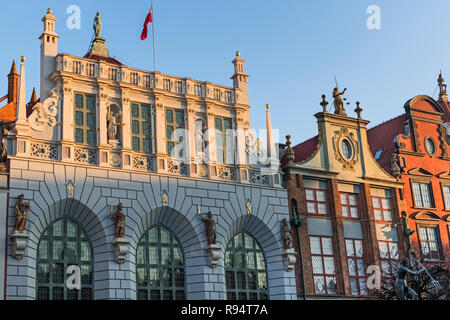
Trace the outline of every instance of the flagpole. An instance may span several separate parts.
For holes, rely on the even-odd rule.
[[[152,26],[153,44],[153,68],[154,74],[156,71],[156,57],[155,40],[155,18],[154,11],[153,0],[152,1],[152,5],[151,3],[152,9]]]

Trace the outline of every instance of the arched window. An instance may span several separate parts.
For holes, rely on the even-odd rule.
[[[147,231],[142,238],[137,248],[136,261],[136,272],[138,295],[138,300],[184,300],[186,297],[185,280],[185,272],[184,259],[181,248],[178,241],[172,233],[163,227],[157,226]]]
[[[268,298],[266,265],[264,255],[259,245],[252,236],[246,233],[240,233],[233,238],[229,243],[225,255],[225,268],[226,274],[227,300],[267,300]]]
[[[37,271],[37,300],[91,300],[93,296],[93,278],[92,249],[88,238],[80,225],[74,221],[64,218],[52,223],[43,234],[40,239],[38,248]],[[67,273],[68,267],[74,265],[80,267],[81,283],[81,290],[74,289],[70,290],[67,288],[66,281],[72,275]]]

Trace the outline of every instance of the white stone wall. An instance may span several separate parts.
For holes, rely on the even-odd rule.
[[[258,241],[264,252],[268,271],[269,299],[297,299],[294,272],[286,273],[282,255],[281,225],[284,218],[289,218],[287,191],[281,189],[199,180],[146,173],[138,174],[111,169],[91,168],[86,166],[12,158],[10,176],[9,233],[13,232],[14,214],[14,205],[19,194],[23,194],[31,206],[27,228],[30,237],[24,258],[18,261],[11,256],[11,242],[9,240],[7,266],[7,299],[34,299],[36,294],[36,262],[37,248],[40,236],[52,221],[66,215],[79,222],[87,233],[93,249],[94,271],[94,299],[136,299],[135,254],[138,242],[146,230],[154,225],[161,224],[173,232],[181,243],[185,259],[187,299],[226,299],[225,277],[223,256],[226,246],[232,237],[243,230],[249,233]],[[114,238],[114,224],[109,211],[109,205],[117,205],[120,201],[123,205],[127,220],[126,237],[131,240],[130,249],[126,263],[120,265],[115,262],[112,242]],[[209,267],[206,249],[207,243],[204,224],[197,215],[197,203],[203,212],[213,212],[217,225],[217,242],[222,248],[222,256],[216,270]],[[74,199],[67,199],[66,183],[69,179],[75,183]],[[169,206],[163,208],[160,193],[164,188],[169,195]],[[253,215],[247,215],[246,204],[247,197],[253,203]],[[0,229],[5,229],[5,221],[1,221]]]

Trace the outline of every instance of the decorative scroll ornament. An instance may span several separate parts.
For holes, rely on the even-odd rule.
[[[206,177],[208,173],[208,170],[206,165],[204,164],[200,164],[198,168],[198,174],[202,177]]]
[[[51,128],[55,127],[57,123],[56,121],[56,117],[58,113],[58,97],[56,93],[57,89],[53,89],[50,93],[50,97],[46,99],[43,103],[36,103],[33,108],[31,114],[28,119],[28,122],[30,126],[34,131],[43,132],[47,126]]]
[[[66,183],[67,197],[69,198],[73,198],[74,196],[75,185],[73,184],[72,180],[70,180]]]
[[[253,213],[253,209],[252,204],[250,200],[251,199],[247,199],[246,205],[247,213],[250,215],[254,214]]]
[[[161,193],[161,197],[163,207],[164,206],[168,206],[169,204],[169,197],[166,190],[163,190]]]
[[[347,128],[342,128],[338,131],[335,131],[335,135],[333,138],[334,152],[336,160],[342,163],[344,169],[354,169],[355,165],[359,162],[359,146],[358,142],[354,136],[355,133],[349,132]],[[344,144],[348,148],[349,154],[346,155],[343,149]]]

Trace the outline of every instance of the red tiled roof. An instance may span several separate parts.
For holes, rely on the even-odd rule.
[[[84,57],[84,58],[99,61],[103,61],[111,64],[122,65],[122,63],[115,59],[114,58],[101,56],[89,53],[87,53]]]
[[[405,113],[399,116],[383,123],[368,130],[367,131],[367,135],[368,141],[371,151],[374,156],[379,150],[383,149],[381,157],[377,160],[381,167],[388,172],[392,171],[391,170],[391,161],[392,155],[395,150],[394,138],[404,132]]]
[[[314,150],[315,150],[318,143],[318,136],[316,136],[299,144],[293,147],[295,158],[294,162],[300,162],[306,159],[313,154]],[[284,156],[281,160],[281,165],[283,166],[287,164],[286,156]]]
[[[442,108],[444,112],[443,117],[444,124],[446,122],[450,122],[450,103],[448,102],[438,101],[439,104]]]
[[[6,122],[6,123],[10,122],[14,122],[16,119],[16,107],[17,109],[16,103],[12,102],[8,104],[0,109],[0,122]]]

